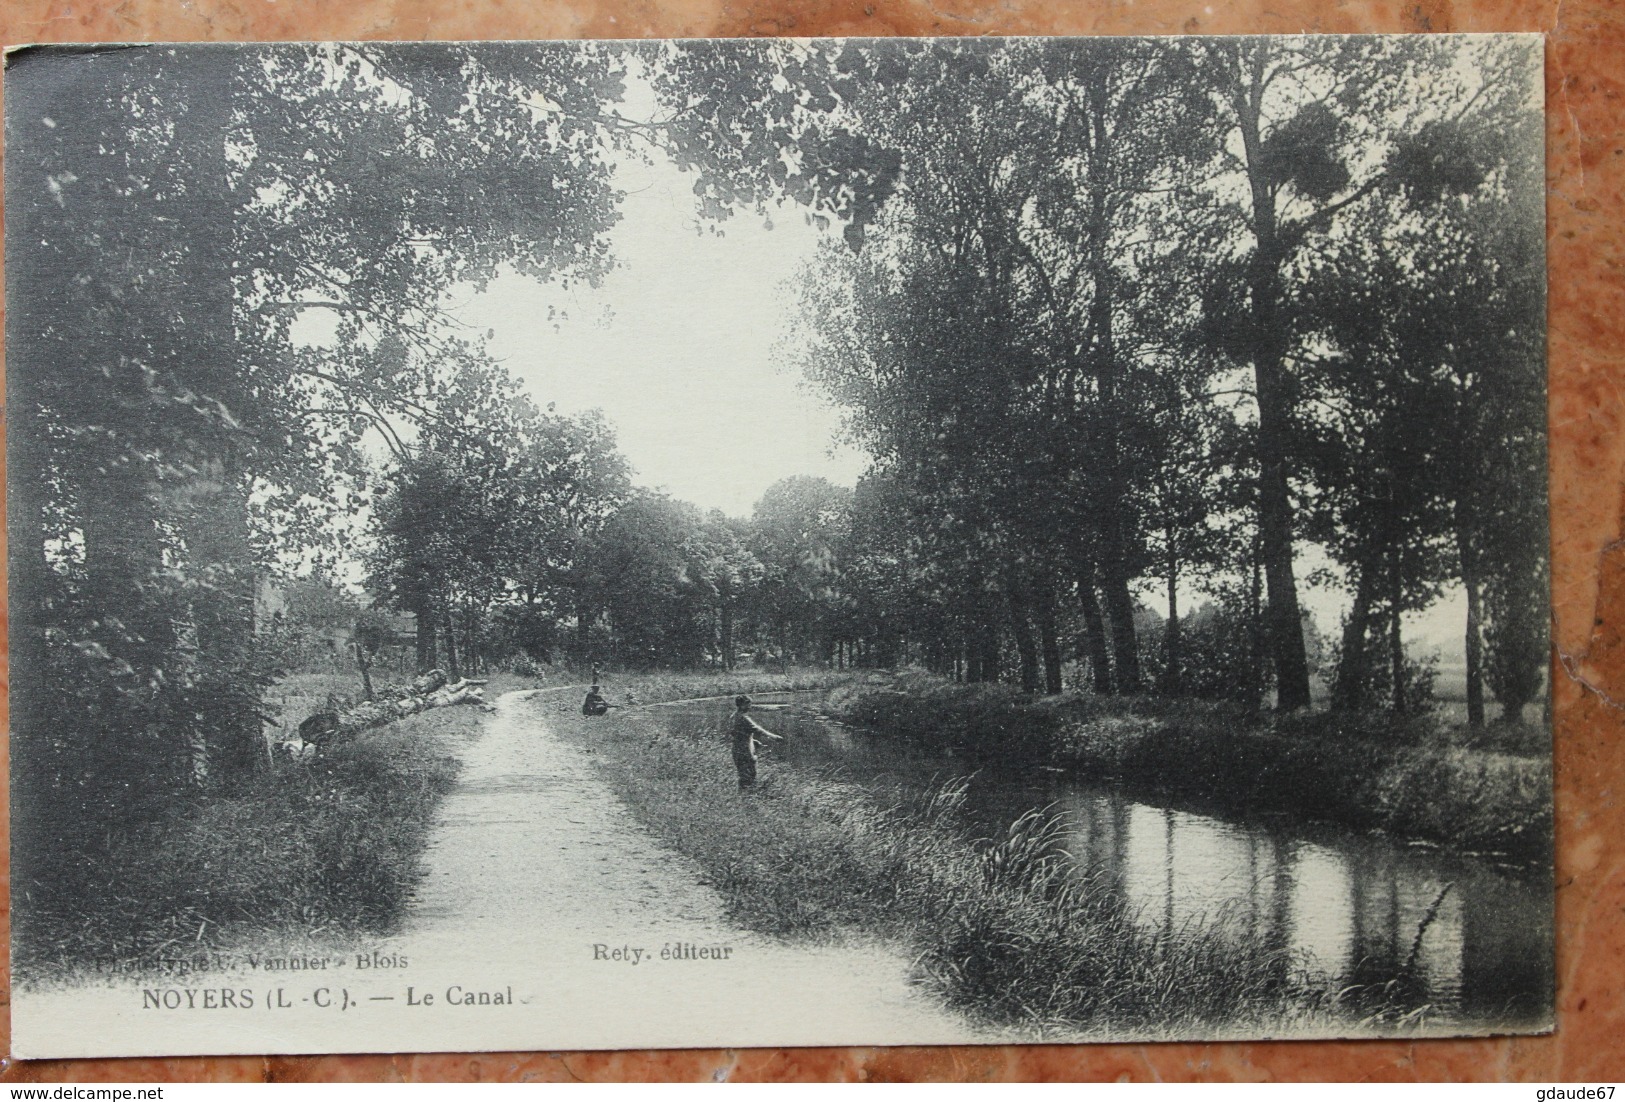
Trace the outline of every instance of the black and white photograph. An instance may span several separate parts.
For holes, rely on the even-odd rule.
[[[5,240],[13,1047],[18,1057],[1469,1036],[1549,1032],[1554,992],[1542,60],[1539,35],[1289,36],[24,46],[5,55]]]

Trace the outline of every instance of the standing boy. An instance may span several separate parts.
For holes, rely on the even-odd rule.
[[[756,759],[757,735],[782,742],[781,737],[763,728],[747,714],[751,705],[750,697],[742,694],[735,698],[736,710],[732,718],[730,727],[733,758],[739,774],[739,786],[742,791],[754,785],[756,778]]]

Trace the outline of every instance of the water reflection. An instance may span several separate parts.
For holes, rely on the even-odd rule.
[[[976,829],[993,836],[1029,808],[1050,806],[1066,820],[1065,846],[1082,874],[1113,893],[1134,923],[1152,933],[1175,935],[1183,928],[1215,925],[1223,938],[1272,950],[1282,959],[1330,978],[1336,988],[1396,989],[1413,1006],[1429,1006],[1433,1022],[1469,1028],[1539,1021],[1549,1003],[1552,983],[1551,885],[1549,876],[1317,824],[1277,822],[1246,823],[1128,798],[1113,789],[1080,783],[1049,772],[983,770],[973,777],[965,809]],[[794,709],[760,714],[759,719],[788,740],[773,747],[782,767],[844,766],[849,778],[922,790],[939,778],[970,772],[961,762],[916,751]],[[677,727],[721,723],[727,708],[673,708],[661,718]]]

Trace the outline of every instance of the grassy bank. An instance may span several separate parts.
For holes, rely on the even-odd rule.
[[[1033,1036],[1065,1036],[1108,1028],[1158,1035],[1255,1033],[1381,1015],[1395,1017],[1376,1004],[1354,1011],[1366,991],[1332,995],[1326,978],[1306,974],[1289,954],[1233,938],[1219,923],[1185,926],[1169,938],[1136,928],[1118,897],[1085,881],[1057,847],[1053,824],[1040,814],[1028,815],[996,841],[974,842],[958,824],[963,784],[949,781],[924,797],[845,781],[836,773],[767,766],[759,789],[741,796],[715,719],[696,718],[684,726],[633,711],[606,722],[548,713],[549,726],[584,751],[641,823],[666,845],[692,859],[725,900],[733,921],[762,933],[789,938],[834,939],[852,933],[889,940],[914,960],[917,979],[971,1018],[998,1025],[1022,1025]]]
[[[833,690],[842,686],[884,681],[878,674],[866,678],[849,671],[835,671],[819,668],[794,668],[784,671],[751,669],[734,672],[705,672],[689,673],[665,671],[646,673],[606,670],[599,672],[604,694],[612,704],[640,703],[647,704],[690,699],[731,696],[740,693],[761,693],[810,690]],[[587,683],[592,673],[562,668],[548,671],[545,677],[519,679],[523,684],[543,687]]]
[[[1533,861],[1550,859],[1551,817],[1549,742],[1540,726],[1502,726],[1477,734],[1423,716],[1399,721],[1388,715],[1260,717],[1228,705],[1148,697],[1028,696],[1003,686],[961,685],[923,674],[906,674],[887,686],[852,686],[832,692],[828,706],[844,719],[924,746],[951,750],[966,760],[989,766],[1047,765],[1117,782],[1130,789],[1184,797],[1240,815],[1287,813]]]
[[[31,844],[33,876],[25,869],[15,884],[14,952],[21,980],[85,972],[162,970],[167,960],[188,959],[242,939],[381,933],[398,917],[420,872],[419,858],[435,808],[459,772],[459,746],[480,733],[480,713],[473,707],[449,707],[415,715],[339,746],[313,764],[254,775],[216,792],[178,794],[122,825],[91,852],[49,853]]]

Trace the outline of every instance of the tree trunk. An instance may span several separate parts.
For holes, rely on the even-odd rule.
[[[1365,706],[1370,676],[1370,649],[1368,641],[1372,606],[1375,601],[1380,565],[1371,561],[1361,566],[1349,615],[1344,625],[1337,672],[1332,691],[1331,708],[1337,712],[1350,712]]]
[[[1098,423],[1100,474],[1100,581],[1110,628],[1115,690],[1125,693],[1139,690],[1141,676],[1130,583],[1127,481],[1123,468],[1121,435],[1124,419],[1115,339],[1116,275],[1107,245],[1112,230],[1108,191],[1113,177],[1114,134],[1110,124],[1110,64],[1093,67],[1088,79],[1088,144],[1089,174],[1087,263],[1093,290],[1089,315],[1089,331],[1093,338],[1087,359],[1097,381],[1100,406]]]
[[[421,674],[426,673],[437,666],[436,628],[432,607],[424,604],[415,611],[416,625],[416,673]]]
[[[1037,596],[1037,613],[1044,668],[1045,692],[1052,695],[1063,691],[1063,662],[1058,637],[1055,613],[1055,597],[1053,583],[1047,581],[1041,588]]]
[[[1389,625],[1389,642],[1392,685],[1392,710],[1401,716],[1407,712],[1404,678],[1404,655],[1401,631],[1402,615],[1402,548],[1396,544],[1391,550],[1390,562]]]
[[[1465,668],[1468,723],[1471,728],[1482,728],[1486,723],[1483,666],[1483,643],[1481,601],[1478,578],[1464,578],[1467,606],[1465,632]]]
[[[1006,587],[1009,605],[1010,621],[1019,657],[1020,675],[1022,690],[1028,693],[1038,692],[1041,682],[1037,641],[1034,636],[1023,591],[1018,581],[1007,578]]]
[[[1114,689],[1103,618],[1094,586],[1094,572],[1091,565],[1087,565],[1080,571],[1077,587],[1085,627],[1083,650],[1089,661],[1092,688],[1095,693],[1104,695],[1111,694]]]
[[[1290,509],[1283,461],[1277,456],[1269,460],[1263,475],[1260,524],[1263,541],[1263,565],[1268,595],[1267,616],[1276,677],[1278,711],[1289,711],[1308,707],[1311,701],[1306,650],[1294,575]],[[1284,431],[1283,426],[1277,425],[1270,431]],[[1264,435],[1262,415],[1259,434]]]
[[[1458,521],[1456,533],[1461,575],[1467,605],[1465,631],[1466,692],[1469,728],[1481,729],[1486,723],[1485,710],[1481,592],[1476,559],[1467,526],[1461,522],[1462,506],[1458,499],[1456,511]]]
[[[1294,573],[1293,522],[1285,445],[1291,418],[1291,401],[1287,394],[1286,337],[1280,269],[1283,261],[1278,240],[1275,186],[1263,162],[1260,120],[1265,83],[1264,60],[1267,44],[1244,45],[1242,64],[1248,71],[1234,90],[1234,103],[1241,132],[1252,201],[1252,226],[1257,244],[1248,271],[1251,306],[1250,335],[1258,409],[1257,448],[1259,463],[1259,532],[1268,597],[1269,635],[1276,676],[1277,709],[1284,712],[1310,706],[1311,699],[1307,658]]]
[[[1106,609],[1110,625],[1115,674],[1115,688],[1118,693],[1132,693],[1140,690],[1141,676],[1133,614],[1133,602],[1126,578],[1119,577],[1115,582],[1109,579],[1105,587]]]
[[[234,380],[249,353],[240,343],[236,329],[237,205],[227,153],[238,59],[221,50],[190,71],[184,105],[186,129],[202,138],[208,161],[194,167],[195,178],[181,232],[190,248],[192,273],[177,309],[193,362],[218,373],[209,380]],[[249,505],[253,456],[240,438],[229,434],[218,444],[219,484],[200,489],[185,535],[189,571],[208,575],[213,583],[193,598],[191,613],[197,630],[198,646],[211,676],[237,682],[254,660],[254,610],[256,578]],[[228,696],[216,698],[208,709],[208,736],[213,757],[228,777],[258,770],[264,762],[263,726],[253,699],[239,688]],[[249,403],[256,399],[249,391],[227,401]]]
[[[590,664],[592,659],[591,629],[595,614],[584,594],[578,589],[575,606],[577,646],[578,654],[575,659],[582,664]]]
[[[1250,708],[1255,711],[1261,709],[1263,702],[1265,674],[1265,638],[1262,601],[1262,538],[1254,537],[1251,560],[1251,578],[1249,590],[1249,619],[1251,655],[1248,690]]]
[[[1165,629],[1165,663],[1163,675],[1163,690],[1168,696],[1180,693],[1182,679],[1180,667],[1181,628],[1178,604],[1178,570],[1176,558],[1170,552],[1167,570],[1167,596],[1169,611]],[[1172,547],[1171,532],[1168,539]]]
[[[464,615],[464,646],[461,654],[463,667],[471,675],[477,676],[480,670],[481,657],[481,645],[480,618],[477,613],[469,613]]]
[[[1003,676],[1000,634],[996,620],[990,614],[982,629],[980,643],[983,651],[982,662],[983,681],[990,683],[998,683]]]
[[[188,562],[192,570],[209,573],[214,586],[200,590],[192,601],[191,614],[196,630],[199,653],[210,676],[233,682],[253,659],[255,586],[246,477],[229,480],[194,506],[186,533]],[[228,777],[256,771],[264,763],[263,725],[252,702],[239,690],[226,696],[213,694],[208,710],[210,755]]]
[[[354,646],[356,659],[361,673],[363,682],[364,696],[367,701],[374,701],[376,696],[370,675],[370,661],[366,651],[358,642]]]
[[[730,597],[724,592],[720,607],[720,631],[723,669],[730,671],[734,670],[734,620]]]
[[[975,608],[972,633],[969,640],[970,658],[968,681],[976,683],[996,682],[1000,676],[999,637],[997,623],[993,612],[984,608]]]
[[[451,680],[456,681],[462,678],[456,641],[454,616],[449,605],[444,614],[444,637],[447,665],[447,671]]]

